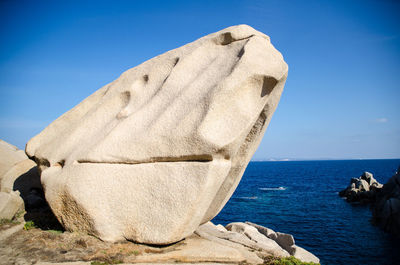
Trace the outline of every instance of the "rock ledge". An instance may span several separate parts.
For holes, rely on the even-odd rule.
[[[177,243],[167,246],[153,246],[126,241],[117,243],[105,242],[86,234],[57,231],[51,230],[47,231],[36,228],[25,230],[19,225],[0,232],[0,264],[53,264],[67,262],[76,262],[71,264],[89,264],[94,261],[110,264],[118,263],[131,264],[200,264],[204,263],[211,264],[262,264],[268,260],[280,257],[288,257],[293,256],[301,261],[318,263],[319,259],[309,252],[295,245],[292,235],[275,232],[270,229],[251,223],[231,223],[225,227],[208,222],[197,229],[194,234]],[[8,233],[3,238],[2,233]],[[14,230],[11,237],[10,230]]]

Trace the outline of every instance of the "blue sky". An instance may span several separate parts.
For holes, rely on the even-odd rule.
[[[253,159],[288,158],[297,159],[400,158],[400,32],[400,3],[395,1],[234,1],[35,1],[1,0],[0,8],[0,138],[23,149],[26,142],[55,119],[101,87],[117,78],[123,72],[157,55],[232,25],[247,24],[269,35],[273,44],[283,55],[289,66],[289,76],[281,100],[263,140]]]

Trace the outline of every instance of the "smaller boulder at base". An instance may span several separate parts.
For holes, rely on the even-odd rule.
[[[245,223],[256,228],[259,232],[268,237],[274,240],[285,250],[292,256],[304,262],[308,262],[319,263],[320,259],[310,252],[296,245],[295,246],[295,241],[293,236],[285,233],[275,232],[271,229],[264,227],[260,225],[249,222]]]
[[[241,245],[253,252],[257,252],[262,257],[272,256],[277,257],[287,257],[292,256],[304,262],[310,262],[319,263],[319,258],[306,250],[294,244],[294,240],[293,235],[276,232],[268,228],[249,222],[244,223],[238,222],[231,223],[226,226],[226,232],[220,229],[211,222],[208,222],[200,226],[195,233],[204,238],[211,240],[216,240],[217,237],[221,243],[226,244],[229,242]],[[281,237],[280,243],[286,244],[285,246],[278,244],[279,243],[265,234],[266,230],[274,239],[278,233]]]
[[[28,158],[23,150],[19,150],[16,146],[10,144],[0,139],[0,182],[1,180],[3,175],[9,170],[16,164],[24,160],[28,159]]]
[[[2,192],[0,192],[0,219],[7,219],[11,220],[18,212],[19,211],[24,209],[24,203],[18,191],[11,191],[10,193]]]

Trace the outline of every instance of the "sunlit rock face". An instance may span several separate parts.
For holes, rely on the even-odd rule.
[[[281,55],[270,43],[269,37],[244,24],[228,28],[206,36],[186,45],[153,58],[125,72],[116,80],[100,89],[51,124],[27,144],[26,153],[36,160],[41,170],[41,178],[49,204],[60,222],[69,230],[85,231],[108,241],[127,239],[142,243],[165,244],[175,242],[191,234],[199,225],[212,219],[224,206],[236,188],[246,167],[258,145],[277,105],[287,76],[288,68]]]

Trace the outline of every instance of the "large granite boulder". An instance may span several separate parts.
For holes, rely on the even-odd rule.
[[[169,51],[125,72],[116,80],[100,89],[52,123],[43,131],[28,142],[26,152],[39,166],[46,197],[54,213],[66,229],[84,231],[108,241],[127,239],[138,242],[154,244],[166,244],[178,241],[191,234],[200,225],[212,219],[224,206],[236,188],[247,165],[260,142],[279,100],[287,75],[288,67],[280,53],[273,47],[268,36],[245,25],[239,25],[206,36],[177,49]]]
[[[400,166],[397,171],[388,181],[377,195],[376,200],[372,208],[373,214],[373,222],[378,225],[382,227],[384,230],[394,234],[400,237]]]
[[[348,187],[343,190],[339,192],[339,196],[346,198],[347,202],[351,202],[370,203],[375,201],[375,198],[380,189],[384,186],[378,182],[373,176],[373,174],[368,172],[364,172],[359,178],[352,178]]]

